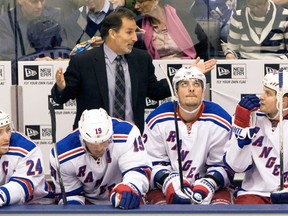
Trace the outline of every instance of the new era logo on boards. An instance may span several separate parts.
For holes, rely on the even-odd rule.
[[[24,80],[37,80],[39,79],[38,66],[36,65],[25,65],[24,68]]]
[[[247,74],[246,65],[244,64],[217,64],[216,69],[217,79],[247,79]]]
[[[53,65],[25,65],[23,66],[24,80],[49,80],[54,81]]]

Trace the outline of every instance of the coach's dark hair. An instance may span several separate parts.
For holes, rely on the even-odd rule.
[[[118,32],[122,25],[122,19],[125,18],[129,19],[130,20],[135,20],[136,18],[136,16],[134,12],[124,7],[118,7],[117,9],[105,17],[103,21],[100,29],[101,37],[102,37],[104,41],[108,35],[109,30],[112,29],[117,32]]]

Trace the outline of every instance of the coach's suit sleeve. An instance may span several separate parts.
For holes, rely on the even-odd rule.
[[[171,96],[171,92],[170,92],[168,84],[166,79],[157,80],[157,78],[155,74],[155,68],[152,62],[152,60],[150,56],[146,53],[146,54],[145,58],[148,71],[148,88],[147,95],[150,99],[157,100],[162,100],[166,98]]]
[[[57,88],[57,84],[55,83],[51,90],[51,94],[56,103],[62,104],[66,102],[71,99],[75,99],[77,95],[77,93],[80,87],[81,69],[81,68],[77,66],[80,65],[76,56],[71,56],[71,60],[70,58],[69,64],[64,74],[66,85],[65,89],[63,91],[59,91]]]

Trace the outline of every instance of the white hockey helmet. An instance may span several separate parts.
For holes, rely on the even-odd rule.
[[[81,136],[85,141],[90,143],[93,144],[99,144],[104,142],[111,138],[113,131],[112,120],[111,118],[104,109],[100,108],[101,109],[96,109],[86,110],[82,113],[81,117],[78,123],[79,127],[79,131]]]
[[[202,81],[203,86],[203,90],[207,89],[206,88],[206,78],[204,74],[196,67],[192,67],[188,68],[184,67],[181,67],[176,73],[174,77],[173,78],[173,87],[175,92],[176,92],[177,84],[180,80],[181,81],[192,79],[198,79]]]
[[[3,110],[0,110],[0,127],[5,126],[9,124],[11,124],[11,120],[9,115],[4,112]]]
[[[279,94],[279,76],[277,72],[271,72],[273,73],[269,73],[264,76],[263,83],[264,86],[269,88],[275,90],[277,95]],[[283,84],[282,89],[283,95],[287,93],[288,93],[288,71],[284,70],[283,71]]]

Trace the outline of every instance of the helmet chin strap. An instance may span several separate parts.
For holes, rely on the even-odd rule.
[[[267,117],[271,120],[274,120],[278,118],[279,116],[279,107],[277,104],[277,110],[278,110],[275,116],[274,117],[270,117],[267,113]],[[287,107],[283,109],[282,112],[284,111],[288,111],[288,107]]]
[[[178,104],[181,110],[188,114],[194,114],[198,112],[201,106],[201,104],[194,110],[193,111],[189,111],[183,108],[180,104],[181,103]]]
[[[268,119],[272,120],[276,120],[279,116],[279,109],[274,117],[270,117],[269,114],[267,114],[265,115],[269,118]]]
[[[181,106],[180,101],[178,104],[181,110],[188,114],[193,114],[197,113],[200,109],[203,101],[204,100],[203,96],[201,102],[197,108],[191,111],[185,109]],[[177,98],[178,100],[178,95]]]
[[[91,155],[90,151],[87,149],[85,142],[81,135],[79,135],[79,139],[82,146],[87,153]]]
[[[95,158],[91,153],[88,148],[87,148],[84,140],[81,136],[80,134],[79,138],[82,145],[82,146],[88,155],[89,155],[94,158]]]

